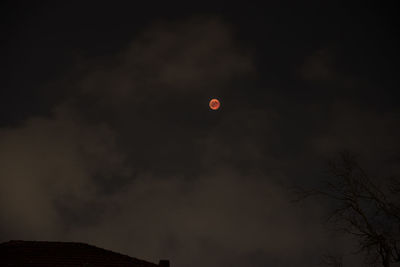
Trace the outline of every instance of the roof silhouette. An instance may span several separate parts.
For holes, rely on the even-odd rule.
[[[160,265],[148,262],[97,247],[82,243],[66,242],[29,241],[11,241],[0,244],[0,266],[9,266],[58,267],[79,267],[83,266],[110,267],[124,266],[129,267],[157,267],[161,266],[169,267],[169,261],[160,261]]]

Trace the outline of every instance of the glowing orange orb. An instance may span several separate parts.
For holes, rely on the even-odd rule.
[[[219,109],[220,105],[220,101],[217,99],[211,99],[209,103],[209,107],[213,110],[215,110]]]

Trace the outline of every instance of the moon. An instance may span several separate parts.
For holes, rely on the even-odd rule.
[[[217,99],[211,99],[209,103],[209,107],[213,110],[218,110],[220,107],[220,101]]]

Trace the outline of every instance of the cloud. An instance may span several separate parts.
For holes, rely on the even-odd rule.
[[[275,184],[267,177],[241,175],[230,168],[214,169],[195,180],[188,180],[181,177],[156,177],[150,173],[141,175],[125,188],[122,194],[115,195],[107,204],[118,209],[108,209],[98,226],[83,228],[76,232],[74,238],[80,238],[130,254],[139,255],[155,261],[160,257],[170,258],[175,266],[226,266],[239,262],[244,262],[254,255],[259,255],[262,259],[255,266],[268,263],[274,258],[280,258],[277,267],[293,263],[291,259],[285,259],[284,254],[300,257],[302,253],[311,253],[322,241],[322,228],[310,227],[307,222],[310,217],[317,217],[319,210],[293,206],[290,202],[285,189]]]
[[[311,55],[306,57],[301,67],[297,69],[297,74],[299,78],[311,84],[317,85],[320,87],[333,87],[335,91],[342,90],[343,87],[347,90],[351,89],[355,89],[356,85],[360,83],[359,79],[355,76],[343,70],[342,66],[343,62],[340,61],[340,53],[339,49],[331,47],[326,47],[313,52]]]
[[[117,55],[94,69],[90,69],[79,85],[83,93],[98,100],[98,104],[107,106],[111,105],[114,109],[119,106],[133,105],[137,108],[152,108],[167,97],[172,100],[174,96],[185,96],[213,92],[215,96],[223,90],[228,90],[233,81],[242,76],[254,73],[254,66],[250,54],[235,41],[233,32],[224,22],[217,18],[206,18],[196,17],[183,22],[160,22],[149,27],[136,37]]]
[[[58,109],[52,118],[32,117],[17,128],[4,128],[0,130],[0,205],[2,213],[0,226],[9,238],[17,236],[43,239],[47,238],[52,239],[62,234],[68,224],[68,218],[64,218],[60,210],[74,212],[78,212],[84,204],[94,202],[99,190],[101,190],[95,180],[98,175],[104,176],[108,179],[117,179],[130,171],[122,165],[123,160],[120,154],[115,151],[114,142],[114,133],[105,125],[91,125],[77,119],[67,109]]]
[[[372,107],[367,107],[347,102],[335,102],[330,109],[331,119],[321,134],[312,141],[312,146],[318,154],[323,155],[335,154],[339,151],[347,149],[356,152],[365,157],[374,158],[378,155],[385,155],[391,157],[396,156],[400,148],[400,144],[397,140],[397,137],[400,133],[398,112],[394,110],[387,112],[378,112]]]
[[[333,66],[333,58],[331,52],[326,49],[322,49],[317,51],[305,60],[304,64],[300,70],[300,73],[303,79],[311,81],[311,80],[316,81],[326,81],[331,80],[336,76],[336,72]]]

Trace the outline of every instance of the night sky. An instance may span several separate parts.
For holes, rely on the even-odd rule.
[[[356,153],[371,172],[400,172],[399,42],[395,7],[381,4],[340,4],[336,1],[270,1],[262,6],[254,4],[176,3],[170,1],[90,2],[82,3],[66,1],[11,1],[0,5],[0,242],[12,239],[72,241],[87,243],[153,262],[161,258],[170,259],[172,267],[224,267],[233,266],[262,267],[317,266],[323,253],[343,253],[347,266],[358,266],[361,258],[350,253],[355,251],[354,241],[326,229],[322,222],[326,209],[325,204],[314,201],[292,204],[291,185],[318,186],[326,177],[326,161],[345,149]],[[213,97],[221,100],[221,108],[214,111],[207,106]]]

